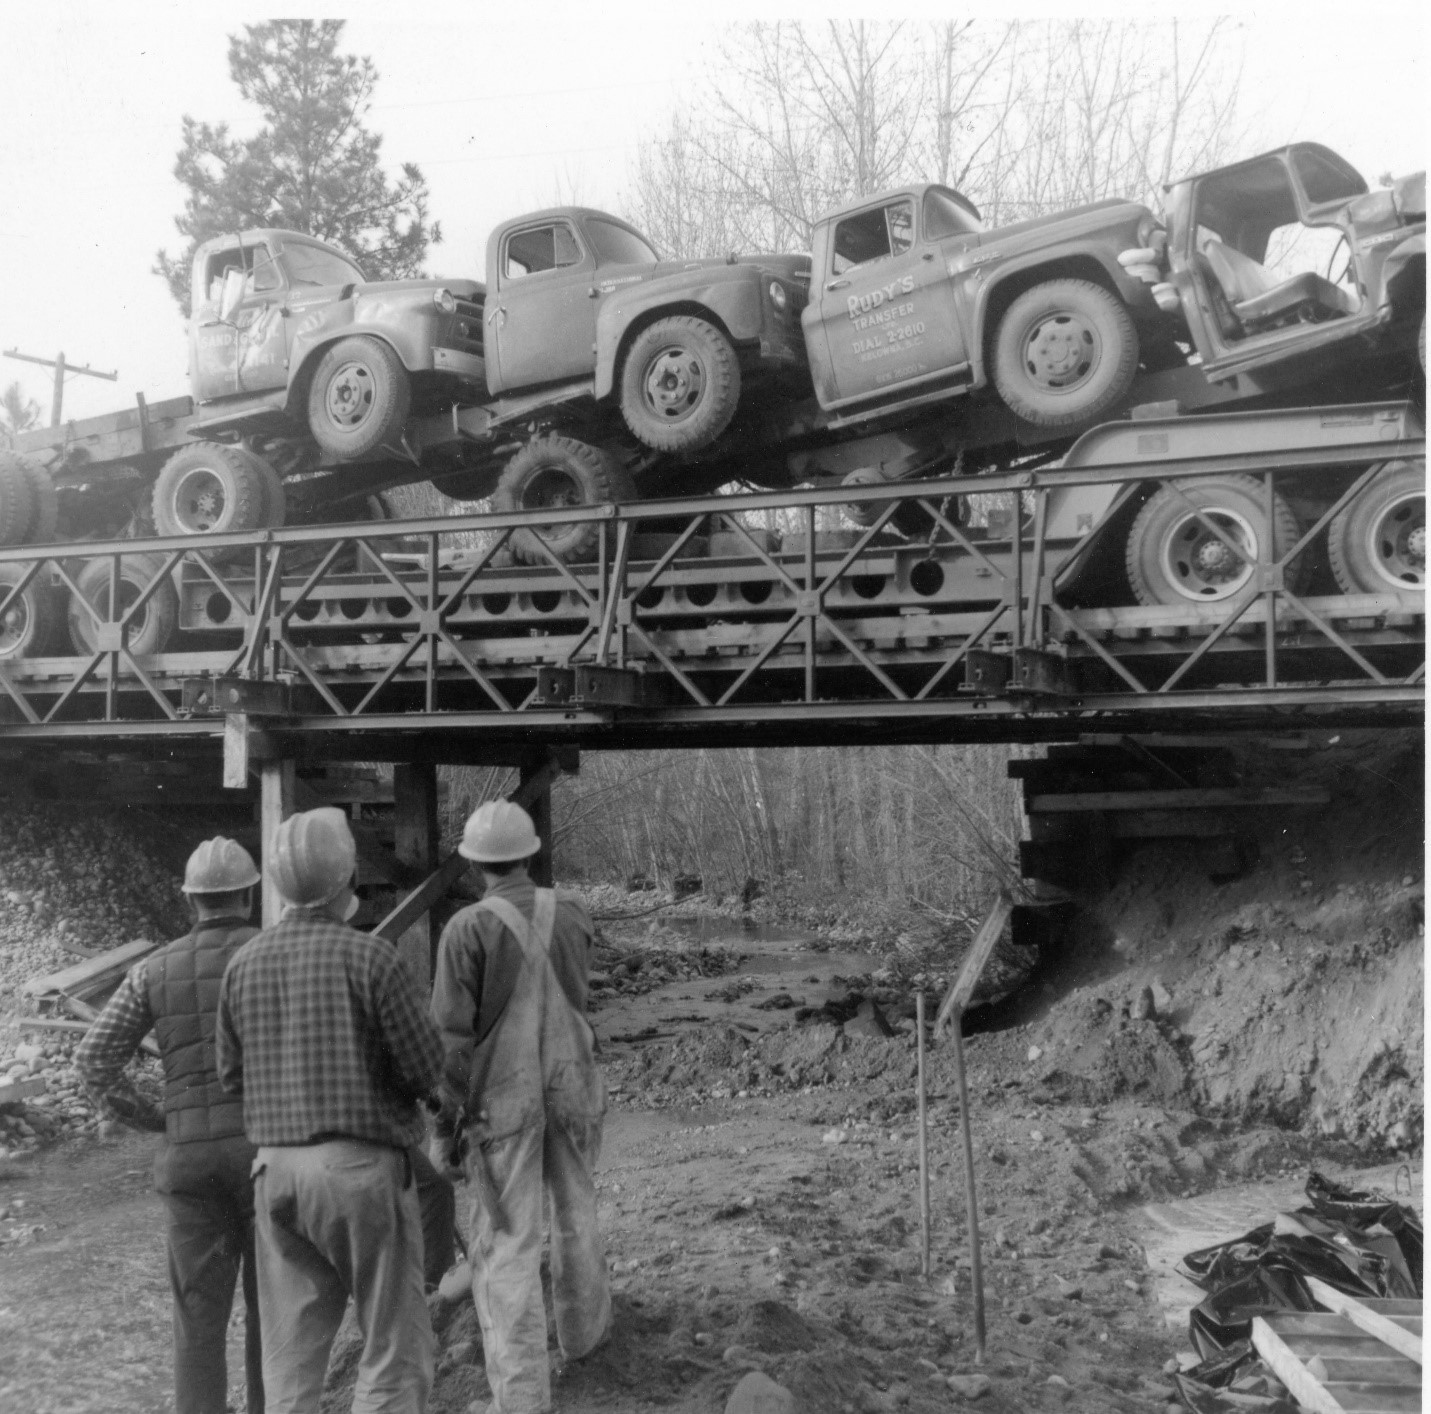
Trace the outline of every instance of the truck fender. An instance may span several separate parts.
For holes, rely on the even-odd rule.
[[[999,265],[993,278],[981,283],[975,301],[972,321],[974,334],[970,349],[973,388],[987,386],[986,348],[991,331],[989,324],[991,306],[1001,311],[1015,295],[1045,279],[1070,278],[1092,279],[1112,289],[1133,312],[1145,308],[1149,301],[1149,287],[1135,276],[1130,276],[1103,247],[1091,242],[1060,246],[1056,258],[1050,259],[1047,252],[1037,252]]]
[[[597,314],[594,398],[600,400],[609,397],[614,390],[623,354],[638,331],[655,320],[670,315],[691,315],[708,320],[719,328],[734,345],[759,340],[763,325],[762,278],[757,271],[735,267],[726,277],[717,271],[716,278],[678,290],[656,289],[644,295],[638,291],[607,300]]]
[[[300,342],[300,335],[296,332],[291,352],[286,411],[302,421],[306,415],[306,403],[309,383],[318,362],[326,351],[339,340],[350,336],[367,335],[388,346],[396,353],[409,373],[422,371],[431,365],[415,355],[411,348],[404,350],[403,341],[393,339],[390,329],[374,327],[369,321],[349,321],[339,323],[327,321]]]

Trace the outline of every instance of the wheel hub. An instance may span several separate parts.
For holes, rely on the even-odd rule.
[[[1163,570],[1168,581],[1190,600],[1223,600],[1232,596],[1250,580],[1258,554],[1258,540],[1252,525],[1239,513],[1226,508],[1206,507],[1198,511],[1190,510],[1168,530],[1162,549]]]
[[[1390,502],[1373,524],[1369,538],[1373,562],[1382,576],[1398,588],[1425,585],[1426,557],[1425,498],[1422,492],[1400,497]]]
[[[335,424],[350,429],[359,425],[368,415],[374,403],[374,381],[371,371],[363,364],[351,363],[343,366],[330,381],[326,390],[325,405],[328,416]]]
[[[675,421],[689,414],[700,402],[704,386],[703,371],[699,360],[686,349],[670,348],[659,353],[648,365],[644,388],[648,409],[664,420]]]
[[[222,519],[227,502],[224,485],[214,472],[201,468],[193,471],[183,479],[175,490],[173,505],[175,517],[186,533],[209,533]]]
[[[1098,344],[1094,330],[1069,314],[1057,314],[1041,321],[1030,333],[1026,343],[1025,364],[1030,377],[1045,389],[1056,390],[1065,389],[1084,379],[1098,360]]]
[[[0,618],[0,653],[9,653],[23,640],[28,624],[28,611],[22,596],[10,606]],[[0,585],[0,599],[9,592],[9,586]]]

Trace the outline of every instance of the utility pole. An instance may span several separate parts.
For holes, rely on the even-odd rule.
[[[67,373],[87,375],[117,382],[117,372],[103,372],[94,370],[88,366],[80,367],[66,364],[64,352],[60,352],[54,360],[23,354],[13,349],[4,352],[4,356],[55,368],[50,427],[57,428],[61,425],[64,381]]]

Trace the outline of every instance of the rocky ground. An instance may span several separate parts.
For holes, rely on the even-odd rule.
[[[618,1316],[611,1344],[558,1378],[557,1408],[575,1414],[670,1410],[717,1414],[753,1371],[782,1386],[803,1414],[887,1410],[1164,1410],[1172,1392],[1165,1373],[1187,1341],[1164,1321],[1142,1240],[1141,1206],[1226,1191],[1228,1185],[1405,1160],[1419,1172],[1423,1126],[1421,766],[1416,740],[1318,741],[1295,770],[1330,786],[1332,806],[1261,822],[1258,863],[1242,880],[1214,886],[1187,851],[1149,845],[1123,861],[1111,891],[1086,900],[1059,962],[1006,1028],[968,1037],[968,1087],[987,1303],[987,1359],[976,1359],[959,1113],[948,1037],[931,1038],[928,1069],[932,1233],[928,1276],[921,1263],[913,994],[922,986],[934,1002],[959,958],[936,937],[879,952],[853,928],[822,936],[644,912],[651,899],[605,889],[590,900],[605,918],[592,1004],[614,1097],[598,1180]],[[146,1183],[152,1138],[79,1132],[0,1164],[0,1406],[37,1412],[168,1409],[162,1214]],[[434,1304],[442,1345],[433,1410],[456,1414],[486,1391],[471,1303]],[[350,1331],[338,1340],[326,1408],[345,1409],[357,1349]],[[53,1057],[55,1105],[65,1109],[63,1056]]]

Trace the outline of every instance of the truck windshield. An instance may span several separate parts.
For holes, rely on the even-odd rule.
[[[285,245],[281,253],[281,259],[292,283],[299,285],[332,286],[364,282],[364,275],[356,265],[337,253],[320,247],[294,243]]]
[[[648,243],[634,232],[615,223],[597,218],[587,218],[584,224],[599,265],[653,264],[658,262],[659,256]]]

